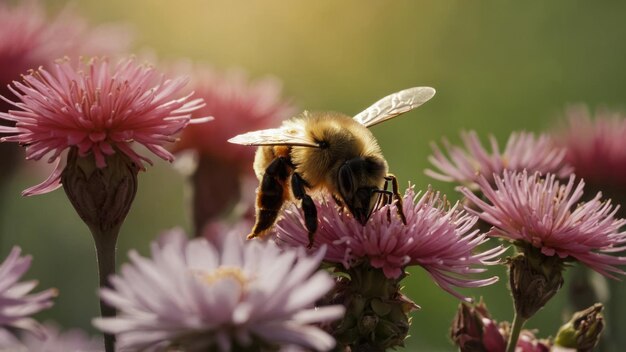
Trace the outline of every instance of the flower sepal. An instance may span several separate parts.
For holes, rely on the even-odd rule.
[[[123,153],[115,153],[106,157],[107,167],[103,168],[97,167],[95,159],[91,154],[84,157],[80,156],[77,148],[71,148],[67,157],[67,164],[61,175],[63,187],[70,201],[82,220],[87,224],[94,236],[117,232],[112,230],[119,229],[129,211],[137,190],[137,175],[140,168],[130,158]]]
[[[525,246],[523,253],[518,254],[508,260],[510,289],[513,297],[516,311],[524,319],[529,319],[551,299],[558,291],[562,286],[564,281],[563,276],[564,262],[557,256],[546,256],[541,254],[539,250],[531,246]]]
[[[386,277],[382,269],[374,268],[364,262],[345,271],[346,275],[337,276],[336,289],[329,295],[331,303],[340,303],[347,307],[346,314],[342,321],[331,328],[340,345],[348,346],[353,350],[364,350],[379,351],[404,345],[410,326],[410,320],[409,313],[419,308],[417,305],[400,292],[400,281],[406,274],[397,279],[391,279]],[[340,265],[338,270],[345,270]]]

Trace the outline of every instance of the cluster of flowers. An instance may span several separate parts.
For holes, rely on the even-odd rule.
[[[430,160],[438,171],[428,170],[427,174],[439,180],[458,183],[465,202],[449,203],[446,198],[430,188],[420,193],[409,187],[400,202],[379,206],[364,226],[324,194],[315,200],[319,222],[312,249],[302,211],[295,205],[287,206],[267,241],[246,241],[252,199],[245,180],[251,177],[253,149],[225,143],[228,138],[244,131],[271,127],[294,112],[293,105],[282,98],[280,84],[272,78],[249,83],[241,72],[219,73],[207,67],[189,67],[195,79],[169,78],[134,58],[55,59],[59,56],[98,53],[77,44],[58,52],[35,43],[57,39],[61,19],[48,23],[35,2],[21,7],[0,6],[0,16],[16,26],[22,12],[38,8],[37,16],[21,18],[29,24],[18,49],[5,40],[0,48],[0,60],[10,62],[16,71],[7,73],[8,92],[1,92],[7,105],[0,113],[2,142],[16,142],[26,147],[26,159],[46,159],[57,166],[45,182],[24,191],[24,195],[42,194],[63,187],[74,208],[88,226],[96,243],[101,279],[102,316],[92,323],[105,333],[105,350],[113,352],[116,340],[119,350],[250,351],[299,350],[379,351],[403,345],[409,330],[411,313],[419,306],[400,291],[408,266],[423,267],[437,285],[463,302],[453,324],[452,339],[462,351],[544,351],[552,347],[591,349],[598,341],[603,324],[599,304],[574,316],[554,340],[540,340],[521,327],[556,294],[563,283],[564,264],[576,261],[612,279],[624,274],[626,233],[620,230],[626,222],[618,217],[619,208],[600,194],[584,192],[585,182],[595,191],[604,190],[617,202],[625,201],[626,153],[619,142],[626,132],[626,121],[621,116],[592,120],[580,109],[571,112],[570,127],[560,134],[513,133],[502,153],[492,136],[490,152],[483,147],[475,131],[462,134],[465,149],[444,141],[444,150],[436,145]],[[194,163],[189,177],[194,186],[194,219],[196,238],[191,240],[179,230],[170,231],[152,242],[150,258],[131,251],[130,261],[114,276],[116,240],[138,187],[137,175],[151,160],[133,148],[137,144],[163,160],[174,161],[174,154],[193,153]],[[17,282],[31,264],[15,247],[0,269],[0,348],[29,351],[99,350],[101,343],[74,332],[63,333],[39,324],[29,316],[51,306],[56,290],[30,294],[35,282]],[[516,314],[511,325],[494,321],[483,304],[475,305],[456,289],[482,287],[496,282],[498,277],[480,277],[487,266],[506,262],[509,267],[509,281]],[[507,248],[491,238],[514,244],[518,253],[505,260]],[[180,74],[182,69],[169,67],[165,71]],[[21,81],[13,80],[30,67]],[[395,215],[402,210],[405,220]],[[609,178],[603,170],[613,170]]]
[[[568,263],[576,261],[610,279],[626,274],[619,266],[626,265],[626,257],[614,254],[626,251],[625,220],[618,217],[624,195],[621,183],[624,178],[606,178],[607,165],[615,165],[614,170],[624,176],[625,154],[617,142],[622,138],[626,122],[624,116],[601,114],[593,121],[582,107],[570,111],[569,127],[551,134],[543,134],[537,138],[531,133],[512,133],[504,151],[500,152],[497,142],[491,137],[491,153],[484,148],[475,132],[461,134],[466,148],[454,146],[444,140],[447,156],[435,143],[430,161],[439,171],[427,170],[427,174],[440,180],[458,183],[458,189],[464,197],[468,212],[479,217],[481,222],[489,226],[488,236],[515,244],[517,253],[507,259],[509,270],[509,285],[515,308],[515,314],[512,325],[504,321],[498,330],[482,302],[475,306],[461,305],[450,336],[461,350],[512,351],[517,347],[523,351],[561,350],[566,347],[578,350],[592,350],[599,340],[605,323],[601,315],[602,305],[587,302],[588,308],[575,314],[571,322],[563,326],[554,340],[536,340],[534,333],[522,329],[523,325],[557,293],[564,283],[563,272]],[[606,190],[610,198],[605,198],[599,190]],[[586,182],[592,191],[585,190]]]

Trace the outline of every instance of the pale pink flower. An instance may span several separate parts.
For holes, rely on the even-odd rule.
[[[116,318],[96,318],[94,324],[103,331],[115,334],[121,351],[165,349],[169,346],[181,348],[187,351],[231,351],[252,346],[260,342],[274,346],[297,345],[310,349],[325,351],[336,345],[334,339],[314,324],[335,320],[343,316],[344,308],[340,306],[315,307],[315,303],[335,285],[329,274],[317,269],[324,254],[323,250],[312,256],[306,256],[301,249],[282,251],[272,242],[245,241],[239,236],[226,236],[220,251],[203,238],[188,240],[182,231],[173,231],[152,246],[152,258],[143,258],[134,250],[130,254],[131,263],[123,266],[120,274],[111,278],[112,289],[101,289],[101,298],[119,310]]]
[[[461,191],[479,210],[469,210],[494,227],[491,231],[492,235],[516,242],[526,243],[540,249],[545,256],[557,256],[563,259],[575,259],[604,275],[615,278],[612,273],[623,275],[626,273],[615,266],[626,264],[626,257],[610,255],[626,250],[626,232],[619,232],[620,227],[626,224],[626,220],[613,217],[617,209],[608,201],[602,201],[600,192],[590,201],[578,203],[583,195],[584,181],[576,183],[573,174],[566,184],[561,184],[552,173],[544,176],[538,173],[530,174],[505,171],[503,176],[495,176],[495,187],[484,176],[479,179],[480,190],[486,200],[481,199],[466,188]]]
[[[250,131],[276,127],[284,120],[290,117],[296,112],[296,108],[287,100],[283,96],[281,81],[276,78],[268,77],[251,80],[243,70],[218,71],[206,65],[197,65],[183,72],[193,77],[190,86],[195,92],[197,97],[203,98],[206,104],[199,112],[203,116],[214,116],[216,120],[209,124],[198,124],[185,129],[181,135],[180,140],[171,148],[176,152],[187,150],[192,150],[203,156],[226,163],[235,165],[238,170],[252,172],[252,162],[254,158],[255,148],[228,143],[228,139],[236,135]]]
[[[612,198],[621,202],[626,201],[626,117],[623,113],[607,111],[598,111],[592,119],[588,110],[583,106],[576,106],[569,109],[566,114],[568,118],[568,126],[558,131],[554,131],[555,139],[567,150],[566,161],[573,166],[577,176],[584,179],[588,186],[597,191],[601,190]]]
[[[402,202],[407,223],[405,226],[398,216],[395,204],[384,206],[373,212],[365,226],[361,225],[349,212],[340,210],[332,201],[316,201],[319,223],[315,236],[313,248],[327,246],[325,261],[342,264],[347,269],[365,259],[375,268],[381,268],[387,278],[399,278],[407,266],[416,265],[423,267],[440,287],[457,297],[463,298],[460,294],[453,290],[451,286],[466,287],[479,287],[488,285],[497,281],[497,277],[482,279],[471,278],[471,274],[482,273],[487,269],[478,266],[495,264],[499,255],[505,250],[500,246],[475,254],[479,246],[487,241],[486,235],[472,229],[478,218],[461,211],[458,203],[449,208],[436,192],[429,190],[420,197],[409,187],[404,196]],[[283,218],[275,225],[276,241],[280,246],[306,246],[308,242],[308,233],[304,226],[303,214],[295,205],[291,205],[283,212]]]
[[[103,352],[102,343],[101,339],[89,337],[84,331],[77,329],[72,329],[65,331],[61,331],[59,327],[52,323],[46,323],[43,327],[43,336],[38,336],[31,334],[23,334],[19,341],[12,345],[11,351],[16,352]]]
[[[191,94],[182,96],[178,93],[187,82],[185,78],[167,79],[150,66],[137,64],[134,59],[123,60],[112,67],[107,59],[96,58],[74,65],[68,60],[58,62],[48,70],[41,68],[23,77],[23,82],[14,82],[11,90],[19,100],[11,103],[19,109],[0,114],[0,118],[17,123],[14,127],[0,127],[0,133],[13,134],[0,140],[18,142],[26,147],[27,159],[38,160],[47,155],[49,162],[58,161],[62,153],[70,148],[76,148],[80,157],[93,155],[97,168],[106,168],[105,158],[118,152],[123,153],[139,166],[143,167],[144,162],[151,163],[148,158],[137,153],[130,147],[134,143],[140,144],[162,159],[173,161],[173,155],[164,148],[162,144],[175,141],[174,135],[180,131],[190,122],[191,114],[202,106],[202,99],[190,99]],[[60,187],[60,169],[59,168],[43,183],[24,191],[25,195],[45,193]]]
[[[511,134],[502,153],[494,136],[489,136],[491,151],[487,151],[474,131],[460,133],[465,148],[452,145],[444,138],[442,143],[449,157],[435,143],[431,143],[433,154],[428,159],[439,171],[427,169],[425,173],[429,176],[442,181],[459,183],[476,191],[478,177],[482,175],[492,182],[492,174],[500,175],[505,170],[521,171],[525,169],[531,172],[554,173],[561,177],[567,177],[572,172],[572,168],[567,165],[564,160],[566,151],[562,148],[557,148],[549,136],[545,134],[535,137],[534,133],[524,132],[515,132]]]
[[[53,304],[52,300],[57,294],[56,289],[49,289],[36,293],[30,293],[37,285],[37,281],[32,280],[28,281],[18,282],[29,268],[31,263],[32,257],[28,256],[21,256],[21,249],[14,246],[8,256],[0,266],[0,330],[4,330],[10,328],[15,328],[27,330],[37,334],[41,334],[41,326],[33,319],[30,316],[52,306]],[[0,342],[5,341],[3,337]]]

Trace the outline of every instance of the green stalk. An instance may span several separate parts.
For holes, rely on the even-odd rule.
[[[111,229],[106,233],[92,229],[92,235],[94,239],[96,250],[100,288],[110,287],[109,278],[112,274],[115,274],[116,260],[116,244],[120,228],[116,227]],[[100,302],[100,311],[102,317],[113,317],[117,314],[115,308],[105,303],[101,297]],[[105,333],[104,336],[105,352],[115,352],[115,336],[111,334]]]
[[[526,319],[522,318],[521,315],[516,312],[514,316],[513,322],[512,324],[511,331],[507,345],[506,352],[514,352],[522,328],[526,321]]]

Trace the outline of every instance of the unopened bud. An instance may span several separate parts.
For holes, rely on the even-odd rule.
[[[503,337],[500,333],[496,324],[491,318],[484,303],[482,301],[475,305],[464,302],[460,303],[452,325],[450,335],[453,342],[458,346],[460,351],[465,352],[488,352],[505,351],[506,343]]]
[[[509,282],[517,314],[519,314],[525,320],[529,319],[551,299],[556,294],[563,284],[563,261],[557,256],[545,256],[540,251],[533,247],[529,246],[525,248],[523,253],[517,255],[509,260]]]
[[[574,348],[578,351],[592,351],[600,339],[604,326],[604,321],[601,313],[603,309],[602,304],[597,303],[587,309],[574,313],[570,321],[560,328],[555,341],[557,345],[568,348]]]

